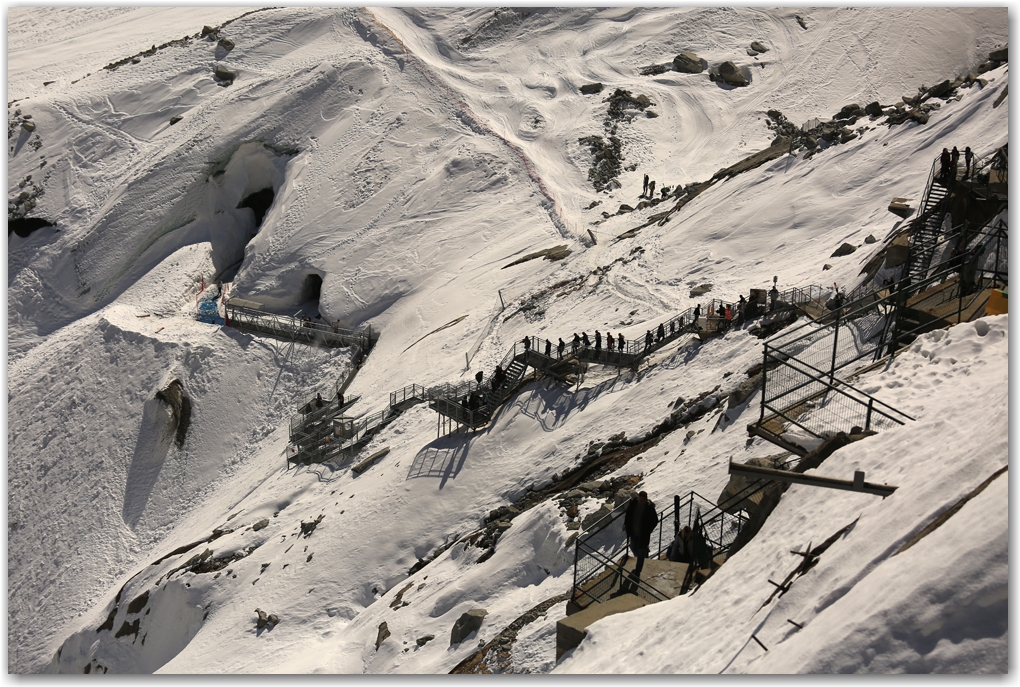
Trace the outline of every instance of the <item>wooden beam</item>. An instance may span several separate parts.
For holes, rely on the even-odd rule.
[[[743,476],[747,478],[786,482],[806,485],[867,493],[884,497],[891,495],[898,488],[895,486],[874,484],[864,481],[864,472],[856,471],[854,480],[844,480],[826,477],[808,475],[791,472],[729,462],[729,474]]]

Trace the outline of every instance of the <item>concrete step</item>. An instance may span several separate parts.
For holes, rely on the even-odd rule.
[[[634,594],[625,594],[601,603],[595,603],[579,612],[564,618],[557,622],[556,661],[560,659],[564,653],[578,646],[587,634],[587,627],[598,620],[608,616],[633,610],[645,606],[648,602]]]

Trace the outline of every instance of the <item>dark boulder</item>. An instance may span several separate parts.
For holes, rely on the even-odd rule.
[[[673,70],[685,73],[701,73],[704,69],[704,65],[701,59],[695,54],[688,51],[682,52],[673,59]]]
[[[603,84],[600,82],[596,83],[587,84],[580,86],[580,90],[581,94],[587,95],[596,94],[600,93],[603,89]]]
[[[740,87],[746,86],[750,83],[737,66],[731,61],[726,61],[719,66],[718,71],[719,78],[724,82],[730,85]]]

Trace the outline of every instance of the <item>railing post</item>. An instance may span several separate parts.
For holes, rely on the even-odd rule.
[[[841,315],[841,308],[836,309],[836,318],[833,330],[833,346],[829,376],[830,378],[830,385],[834,385],[834,374],[836,362],[838,337]]]
[[[768,374],[767,370],[768,358],[768,351],[769,347],[767,343],[763,343],[763,353],[762,380],[762,385],[761,408],[759,422],[759,426],[761,425],[764,419],[766,407],[767,389],[767,384]]]

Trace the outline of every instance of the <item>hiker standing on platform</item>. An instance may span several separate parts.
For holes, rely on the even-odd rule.
[[[653,342],[653,336],[651,330],[646,330],[645,341],[645,351],[647,352],[650,348]]]
[[[316,408],[322,408],[324,404],[323,405],[323,400],[321,396],[321,392],[316,394],[316,399],[315,404]]]
[[[565,343],[562,338],[559,338],[558,343],[557,349],[559,358],[562,359],[566,344]]]
[[[338,389],[336,396],[338,404],[341,408],[344,404],[344,398],[342,392]]]
[[[693,324],[696,328],[700,326],[698,323],[700,318],[701,312],[701,308],[700,304],[696,304],[693,315]]]
[[[581,340],[577,333],[574,333],[572,343],[572,353],[576,354],[580,345]]]
[[[490,385],[494,393],[502,384],[504,375],[501,365],[497,365],[495,370],[490,380]]]
[[[551,341],[548,339],[546,339],[544,354],[547,357],[551,357]]]
[[[635,578],[639,580],[644,561],[649,553],[649,544],[651,534],[658,522],[658,517],[653,504],[648,500],[646,491],[640,491],[636,499],[631,500],[625,513],[624,530],[628,537],[630,549],[637,558],[633,574]]]
[[[624,337],[621,331],[618,335],[618,349],[621,354],[624,352]]]
[[[940,178],[944,183],[947,182],[951,158],[947,148],[944,148],[940,156]]]
[[[526,353],[530,350],[530,338],[526,336],[522,340],[523,345]]]
[[[965,172],[964,179],[967,179],[971,174],[974,157],[974,153],[972,151],[969,146],[965,148],[964,154],[965,160]]]
[[[582,332],[581,339],[582,344],[585,348],[589,348],[591,345],[591,343],[586,333],[587,332]]]
[[[649,183],[649,177],[645,173],[643,183],[643,189],[641,195],[638,197],[645,197],[647,194]]]
[[[746,316],[747,302],[743,295],[740,295],[738,305],[737,324],[738,326],[742,324]]]
[[[484,374],[481,370],[476,373],[475,377],[476,381],[479,385],[483,382]]]
[[[771,312],[775,310],[778,301],[779,293],[777,287],[777,281],[778,277],[774,277],[773,285],[769,292],[770,307],[769,310]]]
[[[607,341],[607,349],[610,353],[614,350],[615,344],[615,340],[611,332],[607,331],[606,337]]]
[[[597,355],[601,351],[602,341],[602,337],[599,331],[595,330],[594,336],[595,340],[595,351]]]
[[[657,341],[662,341],[665,337],[665,333],[664,324],[661,322],[657,329]]]
[[[950,181],[955,181],[957,173],[959,157],[960,157],[960,153],[957,147],[955,145],[951,151],[950,170]]]
[[[655,190],[656,182],[653,180],[649,182],[647,195],[648,199],[653,199]]]

